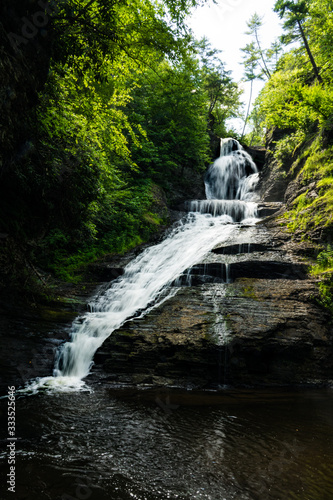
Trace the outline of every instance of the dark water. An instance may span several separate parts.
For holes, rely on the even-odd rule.
[[[17,399],[16,423],[17,435],[16,494],[6,493],[7,456],[2,452],[2,470],[1,499],[10,498],[30,500],[85,500],[176,499],[269,500],[331,500],[333,496],[333,392],[329,390],[294,392],[227,391],[223,394],[186,392],[118,391],[95,389],[93,393],[55,394],[42,394]],[[6,429],[7,401],[1,400],[2,429]],[[6,449],[6,442],[2,440],[2,450]]]

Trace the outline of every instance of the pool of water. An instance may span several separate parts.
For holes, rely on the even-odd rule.
[[[96,386],[92,392],[40,394],[16,398],[16,425],[18,440],[16,444],[16,491],[14,496],[4,488],[8,471],[6,441],[2,439],[1,456],[2,468],[1,499],[10,498],[29,500],[105,500],[205,499],[220,500],[332,500],[333,493],[333,390],[286,391],[276,390],[263,391],[227,389],[219,393],[169,390],[117,390]],[[2,429],[6,429],[7,400],[1,402]]]

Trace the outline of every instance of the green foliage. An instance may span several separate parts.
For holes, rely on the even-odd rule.
[[[274,150],[274,156],[278,161],[278,165],[283,168],[283,166],[287,163],[289,159],[295,157],[296,152],[299,151],[306,137],[306,136],[303,130],[297,130],[296,132],[289,134],[276,143],[276,146]]]
[[[191,173],[202,172],[211,159],[209,148],[210,134],[225,131],[225,121],[236,112],[240,92],[219,58],[219,54],[204,41],[198,42],[193,39],[186,25],[186,16],[201,0],[59,0],[51,21],[52,33],[48,76],[29,117],[24,117],[28,140],[9,162],[11,168],[4,180],[0,210],[1,230],[22,244],[34,265],[50,270],[63,279],[78,280],[85,264],[107,253],[123,252],[147,240],[166,222],[167,214],[162,187],[167,194],[177,190],[184,182],[191,183]]]
[[[321,276],[321,282],[319,283],[320,301],[319,301],[322,306],[326,308],[333,314],[333,273],[328,274],[325,276]]]
[[[208,130],[216,134],[224,129],[226,119],[235,114],[239,101],[239,91],[221,62],[217,57],[217,51],[211,50],[204,39],[198,46],[198,56],[189,54],[178,64],[163,60],[153,68],[148,68],[136,81],[136,86],[133,92],[133,99],[128,103],[127,110],[130,120],[138,126],[143,126],[146,134],[145,139],[138,145],[133,145],[132,150],[138,164],[141,175],[148,175],[160,183],[166,188],[174,178],[182,176],[185,170],[203,171],[210,159]]]
[[[315,76],[319,83],[323,83],[314,55],[312,48],[310,48],[309,37],[306,31],[306,22],[309,21],[309,2],[305,0],[277,0],[275,6],[275,11],[279,13],[280,18],[284,18],[285,21],[283,26],[286,32],[281,38],[282,43],[287,44],[296,40],[301,40],[302,43],[310,62]]]
[[[290,175],[297,176],[299,184],[312,187],[294,201],[292,209],[286,214],[289,229],[307,238],[316,234],[316,238],[329,238],[333,230],[332,212],[333,208],[333,159],[332,154],[333,76],[331,67],[333,26],[331,10],[332,2],[327,0],[295,1],[278,0],[275,5],[275,9],[283,19],[286,34],[298,38],[301,42],[300,46],[283,55],[278,62],[277,68],[259,96],[257,103],[258,112],[262,119],[263,129],[277,128],[285,133],[274,146],[274,155],[280,168]],[[317,61],[319,78],[313,63],[310,56]]]
[[[302,130],[306,129],[309,123],[313,121],[308,113],[311,111],[305,103],[303,93],[307,87],[304,84],[305,77],[303,68],[292,67],[291,69],[289,65],[291,55],[287,55],[284,61],[281,61],[279,71],[275,72],[270,80],[265,86],[260,96],[260,103],[262,112],[265,117],[265,124],[267,128],[278,127],[282,129],[287,128],[296,130],[300,128]]]
[[[299,24],[304,22],[309,12],[308,6],[309,2],[305,0],[277,0],[274,7],[274,11],[278,13],[280,18],[284,20],[284,28],[288,34],[281,38],[284,43],[289,43],[295,39],[299,39],[300,35],[299,30]]]
[[[328,245],[326,249],[322,250],[319,254],[318,253],[316,265],[312,268],[312,275],[316,275],[323,272],[333,272],[333,249],[332,245]]]
[[[181,171],[185,168],[190,168],[194,170],[202,170],[209,159],[208,150],[207,119],[207,112],[204,94],[200,88],[196,88],[198,81],[197,68],[186,65],[171,65],[163,60],[154,71],[148,69],[139,80],[133,95],[133,101],[129,103],[128,108],[130,119],[138,125],[144,124],[147,139],[139,145],[133,145],[133,149],[140,171],[145,175],[149,175],[161,182],[170,180],[175,175],[181,175]]]
[[[53,46],[53,59],[64,64],[69,64],[85,74],[86,70],[93,71],[95,78],[102,81],[109,77],[106,66],[110,60],[115,61],[119,60],[124,54],[139,65],[144,64],[162,53],[173,59],[177,59],[181,56],[189,42],[186,29],[185,20],[190,8],[200,3],[196,0],[168,0],[164,1],[134,0],[59,0],[57,13],[54,19],[55,40]]]
[[[43,241],[43,254],[39,261],[46,269],[50,270],[57,276],[62,279],[74,282],[79,281],[86,265],[107,253],[123,253],[144,242],[159,229],[160,225],[166,223],[167,214],[159,209],[159,214],[150,211],[157,209],[159,191],[157,187],[149,181],[145,181],[126,191],[122,191],[122,196],[115,202],[113,196],[105,197],[99,211],[95,213],[94,226],[96,233],[95,238],[84,241],[80,239],[74,244],[70,237],[58,229],[53,230]]]
[[[265,146],[265,136],[264,117],[257,98],[255,101],[253,108],[249,116],[249,120],[250,126],[252,130],[243,137],[243,141],[246,145],[251,146]]]
[[[278,0],[275,5],[275,10],[284,21],[284,27],[286,34],[283,40],[287,44],[289,35],[300,40],[300,46],[283,55],[278,62],[275,71],[263,90],[258,100],[258,108],[264,122],[263,130],[274,127],[308,135],[327,128],[331,120],[333,110],[332,105],[332,80],[333,76],[331,61],[332,55],[333,25],[332,4],[331,0],[292,1]]]
[[[319,253],[316,260],[316,264],[312,267],[311,271],[311,275],[317,278],[319,277],[321,280],[319,284],[320,300],[320,304],[326,308],[333,314],[333,249],[332,245],[329,245]]]
[[[329,238],[333,231],[333,148],[323,149],[321,141],[318,137],[303,152],[303,161],[304,165],[298,174],[304,185],[314,182],[317,190],[309,196],[308,191],[304,193],[295,200],[293,205],[293,209],[288,211],[285,216],[288,221],[288,227],[293,231],[302,231],[304,238],[308,238],[312,231],[320,228],[321,238]]]

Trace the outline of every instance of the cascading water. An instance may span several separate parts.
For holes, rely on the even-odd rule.
[[[249,154],[245,152],[241,145],[235,139],[221,139],[220,157],[211,165],[206,174],[205,179],[206,200],[199,200],[190,202],[188,208],[193,211],[203,213],[209,213],[215,216],[225,214],[230,215],[233,221],[239,222],[245,219],[256,217],[257,213],[257,197],[255,191],[258,181],[258,171],[256,166]]]
[[[258,169],[250,156],[235,139],[221,139],[220,156],[211,166],[208,170],[205,177],[205,187],[207,200],[245,200],[249,201],[253,200],[253,192],[258,181]]]
[[[211,166],[206,174],[205,183],[207,200],[193,201],[188,204],[189,213],[161,243],[147,249],[127,266],[124,274],[110,285],[109,289],[95,299],[90,305],[92,311],[74,321],[71,332],[71,341],[64,344],[59,352],[53,376],[40,379],[29,389],[36,390],[40,387],[54,386],[66,389],[72,387],[77,388],[83,385],[82,379],[88,375],[95,352],[110,335],[128,319],[139,313],[143,314],[177,292],[177,288],[170,286],[184,271],[197,263],[215,246],[230,239],[240,228],[235,222],[254,222],[257,212],[255,189],[258,178],[257,169],[251,158],[235,139],[221,139],[221,155]]]

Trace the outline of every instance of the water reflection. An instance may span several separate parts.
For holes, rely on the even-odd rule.
[[[17,432],[21,439],[17,445],[17,498],[30,500],[107,499],[124,500],[128,499],[151,500],[159,499],[292,500],[330,500],[333,496],[333,450],[332,446],[333,416],[332,391],[316,391],[293,393],[230,391],[220,395],[213,393],[95,390],[94,393],[39,395],[17,400]],[[3,453],[4,475],[6,472],[6,458]],[[5,405],[2,400],[3,414],[5,418]]]

